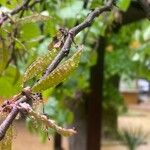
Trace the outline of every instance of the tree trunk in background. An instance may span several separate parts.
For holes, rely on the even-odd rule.
[[[69,150],[87,150],[86,144],[87,146],[86,141],[87,133],[86,128],[87,124],[85,120],[86,119],[81,119],[77,118],[80,119],[75,121],[77,122],[74,122],[74,126],[78,127],[77,128],[78,134],[73,137],[70,137],[69,140],[69,148],[70,146]]]
[[[84,101],[88,100],[88,114],[87,112],[88,117],[86,121],[85,117],[86,119],[85,115],[84,118],[77,107],[74,112],[75,121],[73,122],[73,126],[77,127],[78,131],[77,135],[70,138],[69,137],[70,143],[70,150],[100,150],[101,145],[101,141],[102,121],[102,109],[103,89],[103,82],[104,62],[104,54],[105,42],[103,37],[102,36],[99,40],[99,45],[97,50],[98,52],[98,58],[97,63],[95,66],[91,67],[91,77],[90,81],[91,91],[90,96]],[[112,28],[113,32],[115,32],[119,30],[121,26],[137,21],[146,17],[146,15],[144,11],[138,2],[131,1],[132,5],[129,8],[127,12],[119,12],[121,16],[122,21],[118,20],[114,21]],[[115,123],[114,127],[116,128],[117,124],[117,115],[115,110],[108,110],[112,108],[109,108],[107,111],[105,116],[104,116],[103,116],[107,123],[108,120],[110,124],[113,118],[114,120],[115,118]],[[105,117],[109,117],[111,113],[112,115],[113,113],[113,117],[106,120],[106,118]],[[85,109],[85,107],[82,108]]]
[[[63,150],[61,146],[62,145],[62,141],[61,136],[60,134],[56,133],[54,139],[54,149],[57,150]]]
[[[87,150],[100,150],[101,144],[101,137],[102,119],[102,108],[103,90],[103,79],[104,65],[105,43],[105,39],[102,37],[100,37],[98,43],[97,52],[98,56],[97,63],[96,65],[91,67],[90,84],[91,91],[90,94],[88,104],[88,110],[87,135]]]
[[[71,100],[72,104],[70,104],[69,108],[71,109],[74,114],[74,122],[71,124],[77,128],[78,134],[74,136],[69,138],[69,144],[70,150],[100,150],[101,144],[101,137],[102,117],[102,108],[103,88],[103,78],[104,58],[104,54],[105,42],[103,37],[99,37],[101,38],[98,41],[98,48],[97,46],[98,57],[96,65],[91,67],[90,82],[90,87],[91,91],[89,95],[86,95],[83,99],[85,100],[81,102],[78,98],[78,100]]]

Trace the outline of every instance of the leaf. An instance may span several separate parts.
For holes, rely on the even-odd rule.
[[[143,37],[144,41],[146,41],[150,40],[150,26],[149,26],[146,28],[145,29],[143,32]]]
[[[73,1],[73,3],[72,4],[65,7],[59,10],[58,13],[59,16],[64,19],[75,18],[76,18],[77,15],[82,9],[83,2],[81,1]]]
[[[117,6],[123,11],[126,11],[130,5],[131,0],[118,0]]]
[[[39,74],[43,73],[43,72],[51,62],[56,55],[58,51],[58,49],[54,49],[50,51],[49,52],[49,53],[45,55],[38,58],[37,59],[37,60],[32,63],[27,69],[24,75],[23,81],[24,83],[28,80],[34,77],[35,76],[39,75]]]
[[[9,9],[14,9],[15,8],[19,5],[22,5],[22,2],[17,0],[0,0],[0,5],[4,7],[6,10],[7,8],[9,12],[11,10]]]
[[[16,76],[16,72],[17,70],[15,69],[18,69],[14,66],[10,65],[3,73],[1,77],[0,78],[0,87],[1,97],[7,98],[12,96],[18,93],[21,89],[20,85],[21,83],[21,77],[20,75],[18,80],[17,78],[17,81],[14,85],[14,80]]]
[[[41,35],[41,32],[39,27],[38,24],[32,23],[30,19],[30,23],[23,24],[21,27],[20,35],[20,39],[22,39],[22,41],[28,41],[34,38],[36,38]]]
[[[1,75],[4,70],[7,63],[9,54],[7,49],[6,48],[5,44],[3,42],[3,40],[0,45],[0,73]]]
[[[50,87],[55,86],[57,85],[70,75],[77,67],[80,60],[80,58],[82,50],[78,50],[74,55],[63,63],[50,73],[50,75],[48,75],[45,79],[41,80],[35,84],[32,88],[33,91],[36,92],[42,91],[48,89]]]

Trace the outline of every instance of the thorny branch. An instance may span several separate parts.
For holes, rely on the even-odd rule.
[[[102,13],[108,11],[110,11],[112,7],[112,4],[113,0],[109,0],[107,4],[106,2],[106,5],[100,8],[97,8],[91,12],[83,22],[69,30],[69,31],[63,46],[62,48],[51,64],[48,67],[46,71],[46,72],[41,79],[41,80],[51,73],[58,65],[64,57],[68,55],[74,37],[80,32],[91,25],[96,17],[97,17]],[[19,111],[17,106],[21,105],[22,99],[21,97],[15,104],[10,113],[3,122],[0,126],[0,140],[2,140],[7,130],[12,123]],[[44,118],[44,122],[50,127],[54,128],[57,132],[61,134],[63,130],[64,133],[66,130],[55,125],[52,125],[50,121],[45,119]],[[23,5],[17,8],[11,12],[11,15],[15,14],[19,12],[23,9],[25,9],[24,7],[28,5],[30,1],[31,0],[26,0]],[[31,112],[31,108],[30,111],[26,111],[30,114],[30,113],[36,118],[40,118],[40,116],[32,111]],[[6,20],[9,18],[6,16],[1,18],[0,19],[0,25]],[[73,134],[76,133],[75,130],[71,129],[67,130],[66,129],[67,134],[69,130],[70,135],[72,132]],[[23,102],[29,101],[28,100],[29,98],[25,96],[23,96],[24,98]]]

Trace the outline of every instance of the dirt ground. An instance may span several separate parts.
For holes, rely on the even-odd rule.
[[[141,128],[143,132],[150,133],[150,104],[144,104],[139,106],[133,105],[135,106],[130,106],[129,109],[128,113],[125,115],[120,116],[118,119],[118,124],[119,128],[131,128],[129,127]],[[22,122],[18,122],[16,123],[15,124],[15,131],[17,132],[14,138],[13,143],[13,150],[53,150],[53,138],[52,136],[51,141],[49,141],[44,144],[41,143],[38,136],[30,134],[26,128],[24,123]],[[105,143],[104,141],[103,145],[102,150],[128,150],[123,146],[122,146],[117,143],[113,142],[109,142]],[[143,145],[138,148],[138,150],[150,150],[150,139],[148,139],[147,144]],[[63,139],[63,146],[64,150],[68,150],[68,146],[67,139]]]
[[[119,117],[118,120],[118,127],[121,128],[126,128],[130,129],[131,128],[140,129],[145,133],[149,134],[150,132],[150,104],[148,103],[144,103],[146,104],[137,105],[133,105],[129,107],[128,113],[124,115]],[[112,142],[113,143],[109,142],[111,143],[103,144],[102,150],[126,150],[128,149],[124,146],[119,145],[118,143],[116,144]],[[140,147],[136,150],[150,150],[150,137],[148,137],[147,142],[146,144],[139,146]]]

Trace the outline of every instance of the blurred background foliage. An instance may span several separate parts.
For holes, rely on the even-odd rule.
[[[105,13],[96,19],[92,26],[79,33],[75,39],[77,45],[84,43],[84,49],[79,68],[63,83],[53,88],[47,90],[43,92],[45,103],[45,112],[60,124],[71,123],[74,117],[73,113],[69,107],[71,99],[82,99],[78,91],[87,94],[90,92],[90,87],[89,83],[90,75],[90,68],[96,64],[97,60],[97,53],[96,48],[97,44],[97,40],[100,36],[104,37],[106,42],[105,51],[104,86],[104,98],[103,105],[105,109],[112,107],[118,112],[124,108],[123,100],[119,92],[118,87],[119,82],[122,75],[125,75],[129,78],[135,79],[136,78],[143,78],[150,79],[150,25],[148,20],[144,19],[134,23],[125,26],[116,30],[113,29],[113,23],[116,18],[115,12],[111,11],[110,13]],[[0,95],[2,99],[7,98],[16,94],[21,90],[22,77],[27,67],[38,57],[48,52],[48,44],[50,43],[60,27],[66,28],[70,28],[80,23],[94,8],[102,6],[105,2],[102,0],[90,0],[86,6],[84,0],[66,0],[62,1],[58,0],[45,0],[38,3],[31,8],[11,17],[11,21],[7,21],[0,27]],[[4,12],[8,12],[22,4],[22,0],[0,0],[0,13]],[[130,7],[131,0],[119,0],[115,2],[119,9],[125,12]],[[72,48],[71,54],[74,50]]]

